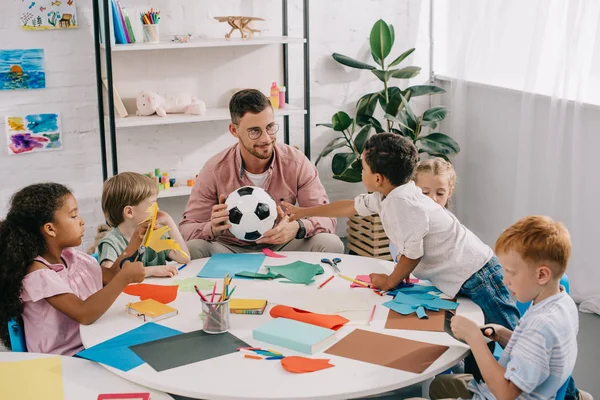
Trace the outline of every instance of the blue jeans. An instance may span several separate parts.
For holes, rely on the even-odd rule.
[[[514,330],[520,318],[520,314],[516,305],[503,281],[503,269],[497,257],[493,256],[479,271],[474,274],[464,283],[458,293],[469,298],[481,308],[483,312],[486,324],[492,323],[501,325],[511,330]]]

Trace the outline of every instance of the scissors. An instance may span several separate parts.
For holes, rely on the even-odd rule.
[[[454,313],[448,310],[445,311],[445,316],[444,329],[446,333],[447,333],[455,339],[456,339],[464,343],[466,343],[464,341],[456,338],[453,333],[451,327],[451,320],[453,316],[454,318]],[[485,327],[480,327],[480,329],[482,333],[486,338],[486,339],[490,340],[490,338],[495,336],[496,332],[494,328],[490,326],[483,326]],[[485,333],[488,329],[492,331],[489,335]]]
[[[336,273],[341,274],[341,272],[337,265],[339,263],[342,261],[340,258],[335,258],[331,259],[331,260],[327,258],[324,258],[320,260],[323,263],[329,264],[334,270]]]

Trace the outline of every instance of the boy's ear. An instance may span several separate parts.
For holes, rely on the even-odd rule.
[[[383,185],[383,184],[385,181],[385,177],[381,174],[380,173],[376,173],[375,176],[376,180],[376,184],[379,186]]]
[[[538,282],[540,285],[544,285],[548,283],[552,278],[552,272],[550,268],[546,265],[540,265],[537,269],[537,276]]]
[[[129,218],[133,218],[133,207],[131,206],[125,206],[123,210],[123,216],[125,219]]]
[[[49,222],[49,223],[44,224],[42,227],[42,233],[51,237],[55,237],[54,238],[57,236],[55,228],[53,224]]]

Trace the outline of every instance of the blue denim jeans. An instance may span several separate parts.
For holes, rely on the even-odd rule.
[[[514,330],[520,318],[520,314],[516,305],[503,281],[503,269],[497,257],[493,256],[479,271],[474,274],[464,283],[458,293],[469,298],[481,308],[483,312],[486,324],[492,323],[501,325],[511,330]]]

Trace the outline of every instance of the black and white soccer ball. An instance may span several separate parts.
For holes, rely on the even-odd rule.
[[[244,186],[232,192],[227,198],[225,202],[229,214],[229,218],[231,225],[230,232],[239,239],[247,241],[255,241],[262,237],[266,232],[274,227],[277,217],[277,207],[275,202],[271,196],[262,188],[251,186]]]

